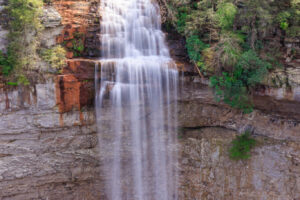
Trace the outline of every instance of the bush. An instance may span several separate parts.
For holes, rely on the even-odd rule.
[[[188,8],[186,7],[182,7],[178,9],[178,14],[176,15],[177,19],[177,31],[182,34],[184,34],[185,30],[186,23],[188,16]]]
[[[10,56],[3,54],[1,50],[0,52],[0,68],[1,74],[6,75],[4,76],[8,76],[12,70],[13,68],[10,58]]]
[[[220,40],[216,48],[216,55],[218,55],[214,58],[217,60],[216,63],[220,63],[222,67],[227,68],[232,68],[238,61],[241,55],[242,50],[240,46],[244,43],[244,39],[242,34],[237,34],[227,31],[223,31],[220,37]]]
[[[39,44],[38,40],[39,34],[42,29],[41,21],[40,17],[42,12],[43,0],[9,0],[6,10],[10,19],[9,22],[9,29],[8,40],[9,38],[8,52],[6,58],[6,64],[2,64],[2,72],[5,76],[11,74],[10,79],[15,79],[21,84],[28,84],[28,81],[25,75],[25,70],[35,65],[35,61],[37,60],[37,48]],[[14,74],[10,73],[14,70]]]
[[[10,24],[10,29],[12,29],[16,31],[17,32],[13,34],[18,34],[29,30],[24,30],[24,28],[28,28],[37,29],[41,28],[41,25],[39,17],[40,17],[42,11],[43,1],[41,0],[9,0],[8,6],[7,8],[9,12],[9,15],[11,19]]]
[[[197,9],[191,9],[188,14],[187,20],[185,26],[185,31],[184,29],[185,36],[198,35],[201,39],[203,41],[207,43],[211,43],[213,41],[217,41],[218,39],[218,34],[219,30],[218,26],[218,22],[216,18],[216,13],[214,9],[215,5],[216,4],[209,0],[199,1],[198,4]]]
[[[291,13],[290,13],[286,11],[279,13],[277,17],[277,20],[279,24],[281,29],[286,30],[288,29],[289,25],[288,21],[291,16]]]
[[[194,35],[193,35],[189,37],[188,37],[186,41],[186,46],[190,59],[194,61],[195,63],[202,62],[202,55],[201,55],[203,50],[210,47],[206,44],[200,40],[198,36]]]
[[[251,50],[248,51],[244,53],[243,53],[238,63],[235,68],[234,76],[240,78],[247,87],[253,87],[257,84],[261,82],[268,73],[268,70],[272,68],[272,65],[268,62],[263,60],[257,55],[255,51]]]
[[[230,158],[234,160],[247,159],[251,157],[250,152],[252,148],[256,145],[256,140],[250,137],[250,132],[248,131],[247,131],[240,136],[238,136],[232,141],[232,145],[230,149],[229,150]]]
[[[227,104],[234,108],[238,109],[243,110],[244,113],[251,113],[253,109],[253,107],[251,101],[249,100],[247,87],[245,86],[241,80],[230,74],[224,71],[222,76],[214,76],[210,78],[210,83],[212,88],[213,87],[215,91],[215,97],[217,101],[222,101]]]
[[[74,57],[80,57],[82,54],[84,50],[84,43],[82,39],[80,37],[79,39],[75,39],[72,41],[73,49]]]
[[[54,47],[53,48],[44,50],[42,53],[42,57],[45,61],[51,65],[51,67],[58,69],[60,69],[65,65],[66,55],[66,50],[62,47],[59,45],[58,45]]]
[[[235,17],[235,16],[237,13],[237,8],[234,4],[230,3],[222,3],[218,5],[218,9],[216,13],[216,17],[219,23],[219,25],[223,30],[227,29],[231,29],[232,28]]]
[[[214,49],[211,47],[209,48],[207,48],[202,51],[202,52],[204,67],[203,66],[204,73],[205,75],[208,71],[208,73],[214,73],[215,71],[215,67],[214,63],[215,53]]]
[[[216,101],[224,100],[223,101],[234,108],[240,109],[244,111],[244,113],[249,113],[253,110],[251,101],[249,100],[249,96],[248,91],[253,88],[262,81],[265,76],[268,72],[268,69],[272,68],[271,64],[263,60],[261,60],[253,50],[250,50],[244,53],[243,53],[235,67],[233,72],[229,73],[227,72],[223,72],[222,76],[214,76],[210,78],[211,85],[215,90]]]
[[[66,41],[63,44],[66,49],[73,52],[73,56],[75,57],[79,57],[83,55],[85,50],[85,45],[84,47],[85,41],[85,34],[80,32],[74,32],[73,34],[74,38],[72,40]]]

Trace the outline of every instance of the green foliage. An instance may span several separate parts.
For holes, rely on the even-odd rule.
[[[186,47],[188,51],[188,54],[191,60],[192,60],[196,63],[200,62],[202,61],[202,57],[201,54],[204,49],[209,48],[209,45],[206,44],[201,41],[198,36],[194,35],[188,37],[186,41]]]
[[[235,68],[234,75],[236,77],[237,77],[244,82],[242,83],[248,87],[253,87],[257,84],[261,82],[268,72],[268,70],[272,68],[272,65],[268,62],[261,59],[258,56],[253,50],[249,50],[242,55],[238,63]]]
[[[58,45],[54,47],[53,48],[44,50],[42,53],[42,58],[53,67],[53,68],[60,69],[65,65],[66,55],[66,51],[62,46]]]
[[[82,39],[74,39],[72,42],[73,48],[73,52],[75,57],[77,57],[81,56],[84,50],[84,44]]]
[[[30,83],[26,76],[22,74],[18,76],[17,80],[17,84],[20,85],[25,85],[25,86],[30,84]]]
[[[176,17],[176,22],[174,24],[178,32],[186,37],[197,34],[200,34],[207,31],[211,33],[202,41],[216,39],[217,32],[216,31],[217,25],[214,8],[215,4],[210,0],[195,1],[187,0],[185,1],[171,0],[169,6],[169,7],[173,8]],[[204,35],[200,35],[201,37]]]
[[[253,88],[262,81],[265,76],[268,72],[268,68],[269,69],[273,66],[269,63],[260,59],[254,51],[250,50],[244,53],[243,53],[238,62],[234,67],[234,71],[230,73],[226,72],[223,72],[222,76],[214,76],[210,78],[211,83],[211,87],[215,89],[216,100],[219,101],[223,100],[227,104],[235,108],[240,109],[244,111],[244,113],[249,113],[253,110],[251,101],[249,99],[249,89]]]
[[[290,27],[287,31],[287,35],[290,37],[300,37],[300,26],[294,26]]]
[[[283,60],[282,45],[278,42],[269,40],[273,37],[300,37],[300,0],[277,0],[273,1],[255,0],[240,0],[236,1],[230,0],[168,0],[168,9],[177,17],[169,18],[174,20],[173,24],[176,28],[186,39],[186,45],[189,57],[201,70],[205,76],[215,75],[211,79],[211,85],[215,90],[216,97],[220,102],[221,100],[235,108],[241,109],[246,113],[252,112],[252,108],[251,94],[255,87],[262,82],[264,78],[269,72],[272,66],[280,66],[280,62]],[[280,29],[285,31],[278,31]]]
[[[14,82],[6,82],[6,85],[14,86],[18,86],[18,83]]]
[[[197,7],[199,9],[193,10],[193,9],[189,12],[189,16],[187,22],[186,21],[185,34],[186,36],[195,35],[195,34],[199,35],[202,41],[209,43],[212,41],[218,40],[218,23],[215,10],[214,8],[216,5],[209,0],[205,0],[198,2]]]
[[[280,13],[279,13],[277,17],[277,20],[280,25],[280,28],[284,30],[288,30],[287,29],[289,26],[288,20],[291,16],[291,15],[288,11],[284,11]]]
[[[64,42],[64,46],[68,51],[72,51],[74,57],[79,57],[83,55],[85,48],[84,44],[84,40],[85,36],[84,33],[76,32],[72,35],[75,37],[71,40],[67,41]]]
[[[210,83],[212,88],[213,87],[215,91],[215,96],[217,101],[219,101],[223,100],[223,102],[229,105],[234,108],[243,110],[244,113],[248,113],[252,112],[253,108],[248,96],[248,93],[247,88],[240,79],[224,71],[222,76],[214,76],[210,78]]]
[[[247,131],[240,136],[238,136],[232,141],[232,145],[230,149],[229,150],[230,158],[234,160],[247,159],[251,157],[251,156],[250,152],[253,147],[255,147],[256,143],[256,140],[250,137],[250,132],[248,131]]]
[[[13,68],[11,58],[11,56],[3,54],[1,50],[0,52],[0,70],[1,74],[6,75],[4,76],[8,76],[12,70]]]
[[[185,30],[186,23],[188,16],[188,8],[186,7],[182,7],[178,9],[178,14],[176,15],[177,19],[177,31],[182,34],[184,34]]]
[[[43,5],[43,1],[39,0],[9,0],[8,7],[7,9],[11,12],[9,14],[12,20],[10,22],[10,28],[16,31],[18,33],[12,33],[15,34],[20,34],[20,32],[25,32],[24,28],[30,28],[37,29],[41,28],[41,26],[40,19],[38,19],[41,13],[41,10]]]
[[[37,39],[42,28],[40,20],[41,13],[43,4],[43,0],[9,0],[6,10],[10,19],[9,24],[9,32],[8,36],[9,40],[8,51],[4,62],[2,58],[2,63],[5,62],[5,64],[1,64],[2,66],[2,73],[7,76],[11,73],[11,78],[16,80],[20,84],[28,84],[28,81],[25,75],[25,71],[35,64],[35,62],[37,59],[37,53],[36,51],[39,44]],[[14,70],[13,75],[11,72]]]
[[[232,28],[235,17],[237,13],[237,7],[232,3],[222,3],[218,5],[218,9],[216,13],[216,17],[219,23],[219,25],[223,30]]]
[[[243,44],[244,40],[243,36],[240,34],[236,34],[231,32],[225,31],[224,30],[220,37],[220,40],[218,44],[216,50],[215,48],[217,57],[216,58],[221,64],[224,68],[229,68],[234,66],[240,58],[242,51],[240,46]]]
[[[290,15],[289,19],[288,17],[288,22],[289,26],[287,30],[286,29],[286,34],[290,37],[300,37],[300,0],[291,0],[291,7],[288,11]]]
[[[238,9],[238,12],[236,16],[234,25],[237,27],[241,27],[240,29],[247,37],[249,41],[250,46],[254,51],[255,47],[255,44],[257,40],[262,40],[264,36],[274,28],[274,14],[271,14],[278,8],[274,7],[273,6],[270,2],[263,0],[252,0],[250,1],[246,0],[242,0],[241,5],[243,6]]]

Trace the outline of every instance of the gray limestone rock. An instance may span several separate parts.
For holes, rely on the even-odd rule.
[[[43,24],[45,28],[53,28],[61,25],[61,20],[62,20],[61,16],[56,10],[54,7],[50,7],[44,7],[43,9],[42,24]]]

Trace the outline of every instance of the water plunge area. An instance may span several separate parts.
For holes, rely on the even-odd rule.
[[[101,66],[96,66],[96,109],[102,174],[105,184],[105,199],[114,200],[166,200],[177,199],[177,175],[176,171],[177,161],[176,148],[177,144],[176,139],[177,106],[176,102],[178,90],[178,74],[175,64],[170,57],[168,49],[164,42],[164,36],[160,26],[160,14],[158,5],[150,0],[101,0],[101,43],[102,51]]]

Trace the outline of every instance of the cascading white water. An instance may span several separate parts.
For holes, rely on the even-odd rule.
[[[111,200],[162,200],[177,199],[176,146],[176,128],[177,114],[176,107],[178,73],[164,42],[164,35],[160,27],[160,16],[158,7],[152,0],[101,0],[101,44],[102,51],[101,66],[96,66],[96,100],[97,118],[102,174],[106,185],[105,198]]]

